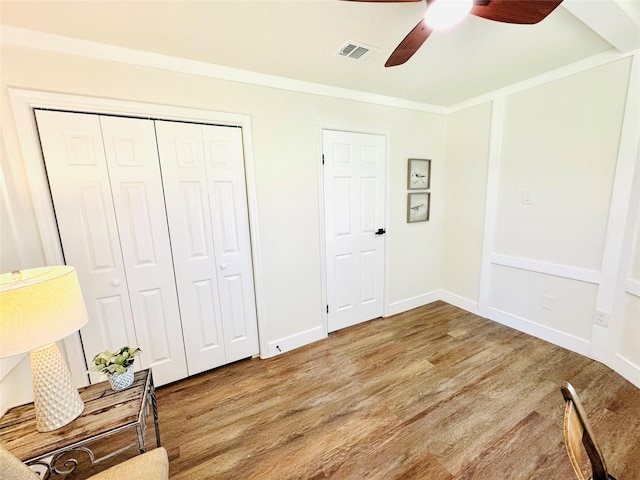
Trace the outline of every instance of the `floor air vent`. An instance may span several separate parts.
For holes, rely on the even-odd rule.
[[[339,56],[350,58],[356,60],[362,61],[366,61],[374,55],[377,49],[374,48],[374,47],[350,41],[343,45],[337,53],[338,57]]]

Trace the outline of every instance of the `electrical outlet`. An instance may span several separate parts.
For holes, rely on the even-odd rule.
[[[600,310],[596,310],[594,319],[594,323],[601,326],[606,327],[608,327],[609,319],[609,314],[606,312]]]
[[[544,295],[542,299],[541,305],[543,309],[549,310],[553,310],[554,304],[554,297],[548,295]]]

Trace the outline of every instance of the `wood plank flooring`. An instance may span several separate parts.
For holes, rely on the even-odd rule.
[[[559,388],[564,379],[570,381],[578,391],[612,473],[622,480],[640,480],[640,390],[602,364],[440,302],[385,319],[379,319],[331,334],[327,339],[268,360],[245,360],[157,390],[162,442],[169,454],[172,480],[193,479],[424,479],[435,480],[468,479],[574,479],[565,450],[562,433],[563,400]]]

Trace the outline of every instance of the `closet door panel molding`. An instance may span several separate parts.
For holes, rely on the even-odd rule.
[[[241,129],[208,125],[202,127],[205,150],[210,207],[212,217],[213,241],[218,269],[218,281],[221,303],[221,311],[227,358],[229,362],[257,354],[259,352],[253,274],[244,165],[244,156]]]
[[[205,158],[200,125],[175,122],[155,121],[169,226],[171,233],[176,281],[183,321],[183,328],[187,359],[190,375],[225,364],[226,358],[223,336],[213,239]]]
[[[118,235],[118,231],[103,147],[99,118],[95,115],[48,111],[36,111],[36,115],[47,172],[66,263],[76,268],[85,300],[90,320],[81,332],[87,362],[104,349],[137,343],[136,334],[129,300],[127,282]]]
[[[150,120],[104,116],[100,118],[107,162],[129,290],[138,343],[142,349],[141,367],[154,367],[154,375],[160,384],[186,377],[188,373],[182,336],[181,318],[176,290],[171,247],[168,229],[154,126]]]

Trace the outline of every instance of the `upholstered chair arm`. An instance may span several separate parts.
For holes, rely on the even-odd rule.
[[[169,468],[167,453],[165,449],[161,447],[149,451],[143,454],[131,458],[91,477],[91,480],[167,480]]]

